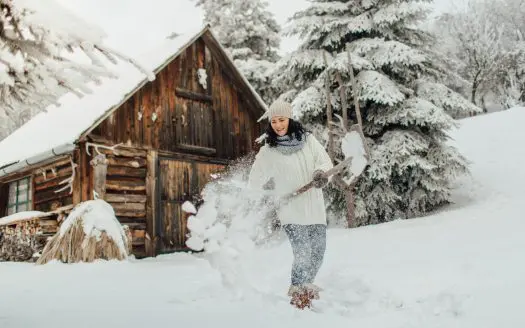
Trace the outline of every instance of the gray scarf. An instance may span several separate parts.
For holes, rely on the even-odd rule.
[[[300,150],[304,147],[306,135],[304,133],[300,141],[294,137],[291,137],[287,135],[283,136],[277,136],[277,145],[276,149],[283,154],[288,155],[296,152]]]

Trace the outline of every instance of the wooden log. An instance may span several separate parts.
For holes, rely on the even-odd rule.
[[[158,156],[174,159],[177,159],[189,161],[195,161],[205,163],[225,165],[229,165],[232,161],[221,158],[205,156],[200,154],[194,154],[187,152],[185,153],[181,151],[175,152],[171,152],[159,150],[157,152]],[[150,169],[148,166],[148,173]]]
[[[107,169],[107,175],[110,176],[124,176],[136,178],[145,178],[146,176],[146,168],[121,167],[117,166],[109,166]]]
[[[134,180],[109,180],[109,178],[106,182],[106,190],[119,191],[145,191],[146,189],[145,183],[144,181]]]
[[[81,149],[77,148],[74,153],[74,162],[78,164],[77,171],[77,175],[73,182],[73,193],[71,201],[71,203],[76,204],[77,204],[81,202],[82,192],[82,179],[81,175],[83,163],[82,162]]]
[[[157,195],[156,191],[157,183],[157,169],[158,151],[149,151],[147,157],[148,167],[146,181],[146,194],[147,198],[146,207],[146,230],[147,234],[146,243],[146,256],[156,256],[156,228],[155,224],[156,216],[156,203]]]
[[[41,172],[35,174],[33,178],[35,184],[40,184],[51,181],[56,180],[62,180],[66,177],[70,177],[72,173],[72,167],[68,161],[67,166],[66,166],[58,168],[55,169],[56,175],[54,174],[52,170],[47,170],[45,171],[45,175]]]
[[[108,158],[108,163],[109,167],[116,166],[128,167],[133,168],[144,168],[147,166],[147,162],[145,158],[134,158],[132,159],[124,157],[117,157],[111,156],[109,157]]]
[[[133,217],[142,218],[146,217],[146,213],[145,209],[144,211],[131,210],[126,208],[121,208],[117,209],[114,209],[115,213],[115,215],[117,218],[122,217]]]
[[[34,200],[34,205],[37,205],[55,200],[58,200],[62,198],[66,198],[70,196],[68,188],[58,193],[55,192],[55,190],[49,190],[42,192],[35,192],[33,202]]]
[[[92,181],[91,168],[89,164],[89,159],[85,147],[85,143],[79,143],[80,153],[80,162],[78,163],[80,167],[80,176],[77,178],[80,178],[81,189],[80,194],[80,201],[86,201],[92,199],[92,195],[91,190]]]
[[[120,221],[122,225],[126,225],[127,226],[132,230],[146,230],[146,225],[145,220],[141,220],[140,218],[124,218],[126,219],[124,220],[128,222],[122,222],[123,221],[119,216],[119,221]],[[132,219],[138,220],[136,221],[138,222],[129,221]]]
[[[126,217],[145,217],[146,215],[146,207],[145,203],[111,203],[110,205],[112,206],[114,210],[117,217],[123,216]]]
[[[106,193],[106,195],[105,200],[110,203],[146,203],[147,197],[146,195],[136,194],[124,194]]]
[[[146,210],[146,206],[145,203],[110,203],[111,206],[116,210],[127,210],[140,211],[144,211]]]
[[[215,148],[211,148],[199,146],[192,145],[186,144],[180,144],[176,147],[179,148],[185,151],[203,154],[208,155],[212,155],[216,154],[217,150]]]
[[[132,244],[134,247],[137,246],[141,246],[145,245],[145,238],[143,237],[139,238],[133,238]]]
[[[34,185],[34,191],[37,192],[41,192],[49,189],[53,189],[55,190],[59,189],[63,187],[60,183],[66,179],[68,178],[66,177],[60,177],[62,178],[57,178],[49,180],[49,181]]]
[[[145,236],[145,230],[137,230],[131,229],[131,227],[130,226],[131,233],[133,238],[144,238]]]

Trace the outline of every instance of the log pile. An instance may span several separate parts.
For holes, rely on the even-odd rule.
[[[58,215],[52,213],[50,216],[34,218],[13,222],[7,225],[0,226],[0,261],[12,261],[19,262],[26,261],[33,262],[37,260],[39,255],[47,242],[48,238],[52,237],[56,232],[58,228]]]

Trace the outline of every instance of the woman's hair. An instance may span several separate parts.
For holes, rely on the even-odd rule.
[[[288,128],[286,135],[287,135],[300,141],[302,140],[303,136],[305,136],[308,132],[301,123],[292,119],[289,119],[289,123]],[[267,127],[266,132],[267,138],[266,136],[266,141],[270,147],[277,147],[277,138],[278,136],[273,129],[270,122]]]

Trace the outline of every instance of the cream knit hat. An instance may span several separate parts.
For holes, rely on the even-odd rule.
[[[271,105],[268,110],[264,115],[259,118],[258,122],[266,118],[270,121],[272,117],[277,116],[281,116],[286,117],[291,119],[292,117],[292,108],[291,104],[285,101],[281,100],[275,100]]]

